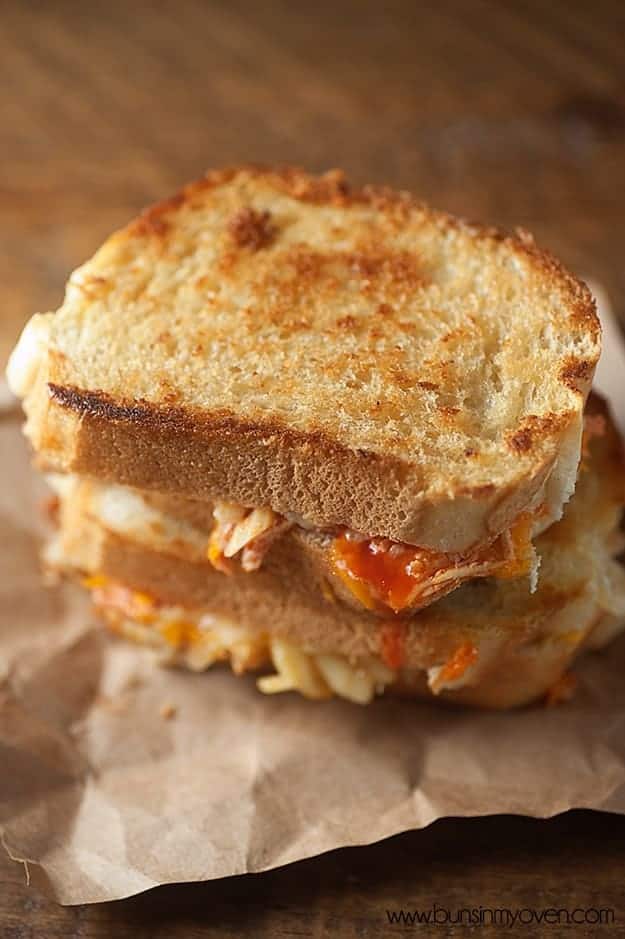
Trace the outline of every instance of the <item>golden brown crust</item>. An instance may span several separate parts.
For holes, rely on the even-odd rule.
[[[345,208],[361,205],[371,206],[397,224],[415,212],[434,216],[442,230],[462,229],[485,240],[506,245],[516,253],[527,257],[535,268],[554,281],[559,281],[566,286],[570,296],[572,314],[577,321],[598,336],[601,331],[595,303],[586,285],[574,276],[548,251],[537,246],[532,234],[518,226],[512,234],[496,227],[462,219],[441,211],[436,211],[407,191],[378,185],[352,186],[343,171],[334,168],[315,178],[301,167],[287,166],[271,167],[250,163],[210,171],[204,176],[184,186],[178,193],[147,208],[138,219],[124,230],[127,235],[142,234],[146,231],[158,237],[167,235],[166,217],[186,204],[196,208],[196,199],[207,191],[231,182],[242,174],[252,179],[260,179],[276,186],[290,197],[301,202]]]
[[[538,416],[528,414],[518,426],[514,432],[508,435],[508,443],[512,450],[518,454],[531,452],[536,447],[537,441],[558,433],[560,429],[567,421],[567,416],[549,415]]]
[[[235,414],[226,410],[209,413],[198,411],[193,412],[181,407],[156,405],[144,400],[116,400],[106,393],[97,391],[86,391],[73,387],[64,387],[50,381],[48,387],[51,399],[62,407],[69,409],[81,416],[108,421],[120,421],[143,425],[156,429],[165,427],[173,433],[183,435],[204,427],[217,434],[242,434],[261,438],[264,442],[269,437],[279,437],[286,446],[308,445],[329,456],[333,453],[339,457],[347,455],[348,449],[318,429],[301,434],[278,421],[269,419],[261,423],[256,421],[246,421]],[[377,454],[360,451],[360,456],[370,460],[381,460]],[[403,464],[397,459],[392,464],[399,470]]]
[[[172,231],[169,218],[185,207],[196,210],[202,207],[202,196],[243,176],[251,181],[258,180],[300,202],[345,209],[364,205],[375,209],[393,226],[400,226],[415,215],[433,220],[441,233],[461,231],[483,242],[505,246],[511,253],[528,259],[536,272],[566,292],[571,322],[597,339],[601,331],[595,302],[587,286],[572,274],[548,251],[538,247],[531,233],[519,227],[512,234],[496,227],[465,220],[432,208],[406,191],[397,191],[389,187],[369,185],[354,188],[341,170],[333,169],[315,178],[299,167],[287,166],[269,167],[258,164],[242,164],[208,172],[205,176],[186,185],[176,194],[149,207],[133,222],[112,237],[126,239],[145,235],[165,239]],[[239,210],[230,220],[229,228],[238,247],[247,248],[251,242],[256,247],[269,243],[274,232],[269,212],[262,213],[247,207]],[[424,281],[423,275],[416,274],[413,255],[407,251],[403,255],[387,254],[381,249],[371,256],[371,244],[364,253],[353,255],[353,265],[371,275],[390,264],[402,278],[404,272],[410,272],[406,285]],[[594,361],[580,362],[572,357],[562,377],[567,385],[572,376],[588,378],[588,369],[594,367]],[[305,259],[298,269],[298,277],[311,273]],[[314,252],[309,255],[315,267],[318,258]]]

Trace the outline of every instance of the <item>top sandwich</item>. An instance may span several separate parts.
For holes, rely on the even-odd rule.
[[[523,233],[511,236],[462,222],[388,189],[351,189],[338,171],[315,178],[295,169],[264,170],[247,167],[209,174],[110,237],[96,255],[72,275],[59,312],[32,317],[11,359],[8,380],[25,402],[28,434],[45,467],[192,497],[267,508],[302,527],[351,531],[407,543],[462,559],[480,559],[496,541],[530,522],[534,533],[557,519],[574,488],[580,453],[583,408],[600,350],[600,330],[589,291]]]

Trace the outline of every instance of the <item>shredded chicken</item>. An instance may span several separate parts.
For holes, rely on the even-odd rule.
[[[258,570],[272,544],[291,527],[291,523],[268,507],[249,509],[232,502],[218,501],[213,511],[215,525],[210,536],[207,552],[208,559],[216,569],[229,574],[234,570],[234,559],[240,555],[241,568],[247,572]]]
[[[454,589],[466,580],[484,576],[519,577],[531,572],[531,590],[535,589],[536,559],[531,539],[532,515],[524,512],[510,531],[504,533],[491,544],[472,555],[451,556],[382,538],[370,538],[348,529],[334,535],[330,551],[333,572],[367,609],[391,608],[395,613],[430,603]],[[236,503],[218,500],[213,511],[215,523],[209,539],[207,556],[213,567],[226,574],[232,574],[238,561],[243,572],[252,572],[259,569],[273,543],[290,528],[298,524],[295,519],[282,517],[268,507],[248,509]]]
[[[346,530],[334,539],[331,549],[331,559],[335,574],[357,599],[368,609],[390,608],[396,613],[426,605],[450,592],[467,580],[489,576],[493,576],[506,579],[529,575],[531,591],[535,590],[537,562],[532,541],[532,516],[528,513],[522,513],[512,528],[501,535],[490,544],[467,556],[446,554],[392,541],[386,538],[369,538]]]

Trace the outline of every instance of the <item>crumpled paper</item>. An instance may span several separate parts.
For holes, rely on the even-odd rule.
[[[549,709],[539,706],[512,713],[472,712],[441,705],[384,698],[365,708],[342,701],[309,702],[293,695],[264,697],[255,690],[253,677],[235,678],[224,668],[200,675],[156,668],[149,652],[110,638],[94,617],[81,590],[68,584],[47,589],[41,582],[38,559],[42,530],[38,504],[46,494],[33,471],[19,429],[21,419],[14,409],[0,418],[2,485],[0,489],[0,828],[7,855],[24,868],[24,876],[65,904],[118,899],[163,883],[201,880],[263,870],[346,845],[369,843],[408,829],[423,827],[439,817],[514,813],[544,818],[577,806],[625,813],[625,637],[578,664],[579,689],[571,703]],[[625,348],[604,302],[605,349],[596,384],[608,394],[625,430]]]

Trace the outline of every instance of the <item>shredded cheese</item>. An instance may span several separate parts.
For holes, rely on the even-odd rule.
[[[150,597],[100,575],[84,579],[83,583],[92,591],[92,598],[113,631],[140,644],[161,648],[163,664],[183,664],[195,671],[202,671],[218,662],[228,660],[236,674],[272,665],[276,672],[257,678],[258,689],[267,694],[296,691],[310,699],[324,699],[336,695],[361,704],[367,703],[394,681],[395,672],[373,656],[353,662],[341,655],[307,653],[297,644],[280,637],[273,638],[208,614],[194,614],[179,607],[160,606]],[[146,598],[149,603],[149,612],[145,611]]]

